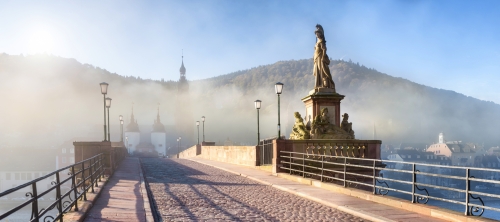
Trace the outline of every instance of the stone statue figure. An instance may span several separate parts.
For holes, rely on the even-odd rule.
[[[310,139],[310,134],[303,122],[303,119],[298,111],[294,113],[295,119],[295,123],[293,127],[292,131],[290,135],[290,139],[293,140],[299,140]]]
[[[342,114],[343,119],[341,123],[341,128],[348,133],[353,136],[354,139],[354,131],[352,129],[352,122],[348,122],[349,115],[346,112],[343,116]]]
[[[354,131],[352,135],[338,126],[330,123],[329,119],[328,108],[322,108],[320,114],[315,117],[313,121],[311,126],[310,135],[312,139],[354,139]]]
[[[328,131],[331,124],[330,123],[328,114],[328,110],[327,108],[323,108],[322,110],[321,108],[321,113],[314,118],[311,129],[311,134],[317,135],[326,133]]]
[[[326,44],[323,27],[317,23],[315,32],[317,40],[315,47],[314,57],[314,64],[313,73],[315,77],[315,88],[330,88],[335,90],[335,87],[329,67],[330,60],[326,52],[327,51]]]

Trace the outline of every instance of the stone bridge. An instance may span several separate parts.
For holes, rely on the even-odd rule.
[[[276,152],[271,166],[258,166],[259,150],[255,147],[207,147],[195,146],[180,153],[178,158],[149,158],[127,157],[119,165],[112,175],[108,177],[96,191],[96,195],[82,202],[78,212],[70,211],[64,217],[64,221],[278,221],[489,221],[495,221],[487,218],[465,216],[461,213],[435,207],[412,203],[408,201],[386,196],[376,195],[368,191],[329,184],[309,178],[305,178],[276,171],[279,156]]]

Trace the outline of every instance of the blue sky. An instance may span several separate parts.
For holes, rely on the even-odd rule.
[[[500,1],[462,1],[450,0],[428,1],[304,1],[288,0],[278,1],[264,0],[242,1],[214,0],[154,1],[44,1],[0,0],[0,52],[17,55],[24,54],[45,53],[68,58],[74,58],[83,63],[88,63],[122,75],[153,79],[178,80],[182,49],[188,80],[202,79],[286,60],[311,58],[315,41],[314,30],[317,23],[321,24],[325,30],[329,56],[335,59],[351,60],[393,76],[400,77],[432,87],[452,90],[481,99],[500,103],[500,12]]]

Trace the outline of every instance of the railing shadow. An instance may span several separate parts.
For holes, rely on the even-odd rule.
[[[110,202],[111,199],[119,201],[135,201],[135,209],[130,209],[134,211],[137,209],[143,209],[150,206],[144,206],[144,203],[141,191],[141,186],[140,182],[135,183],[132,190],[128,189],[130,185],[123,186],[119,186],[119,184],[125,181],[140,181],[138,177],[140,165],[138,159],[128,157],[123,160],[116,168],[113,174],[109,177],[105,186],[103,187],[97,200],[90,210],[85,220],[100,220],[106,217],[108,215],[102,213],[105,208],[123,208],[115,203]],[[137,216],[137,221],[144,221],[145,215],[139,213],[135,216]],[[116,194],[112,196],[112,191]],[[137,165],[133,163],[137,161]],[[131,216],[128,213],[127,216]]]
[[[253,184],[247,184],[223,182],[233,176],[225,172],[220,175],[211,175],[180,163],[178,159],[141,159],[149,185],[154,191],[158,187],[162,187],[163,195],[161,198],[155,198],[159,207],[165,207],[168,205],[180,206],[173,209],[167,210],[160,210],[164,217],[174,218],[177,220],[183,220],[196,221],[210,219],[204,217],[204,213],[195,211],[193,209],[207,208],[212,208],[218,213],[221,220],[237,221],[241,221],[238,212],[242,210],[257,215],[262,215],[262,219],[274,221],[278,219],[255,207],[238,200],[228,194],[223,192],[218,188],[228,186],[234,187],[251,186],[265,186],[257,183]],[[209,181],[203,177],[221,177],[219,181]],[[213,196],[207,196],[208,193]],[[161,168],[157,168],[160,164]]]

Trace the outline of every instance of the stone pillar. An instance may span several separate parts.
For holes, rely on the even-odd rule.
[[[275,174],[283,171],[283,170],[279,168],[282,166],[280,154],[280,151],[292,151],[293,145],[294,140],[279,139],[275,139],[274,141],[273,139],[273,150],[272,169],[272,173]]]
[[[197,144],[196,147],[196,156],[201,155],[201,144]]]
[[[305,118],[306,125],[310,120],[310,124],[317,115],[321,114],[321,108],[328,108],[330,120],[330,124],[331,123],[340,127],[341,120],[340,102],[345,96],[339,94],[332,91],[328,91],[329,89],[318,88],[310,92],[310,94],[302,99],[305,105],[306,109],[306,114]]]
[[[115,163],[114,162],[114,149],[111,145],[111,142],[107,141],[101,142],[74,142],[73,144],[75,148],[75,163],[79,162],[92,157],[99,154],[104,153],[103,162],[105,169],[105,174],[110,175],[113,173]]]

